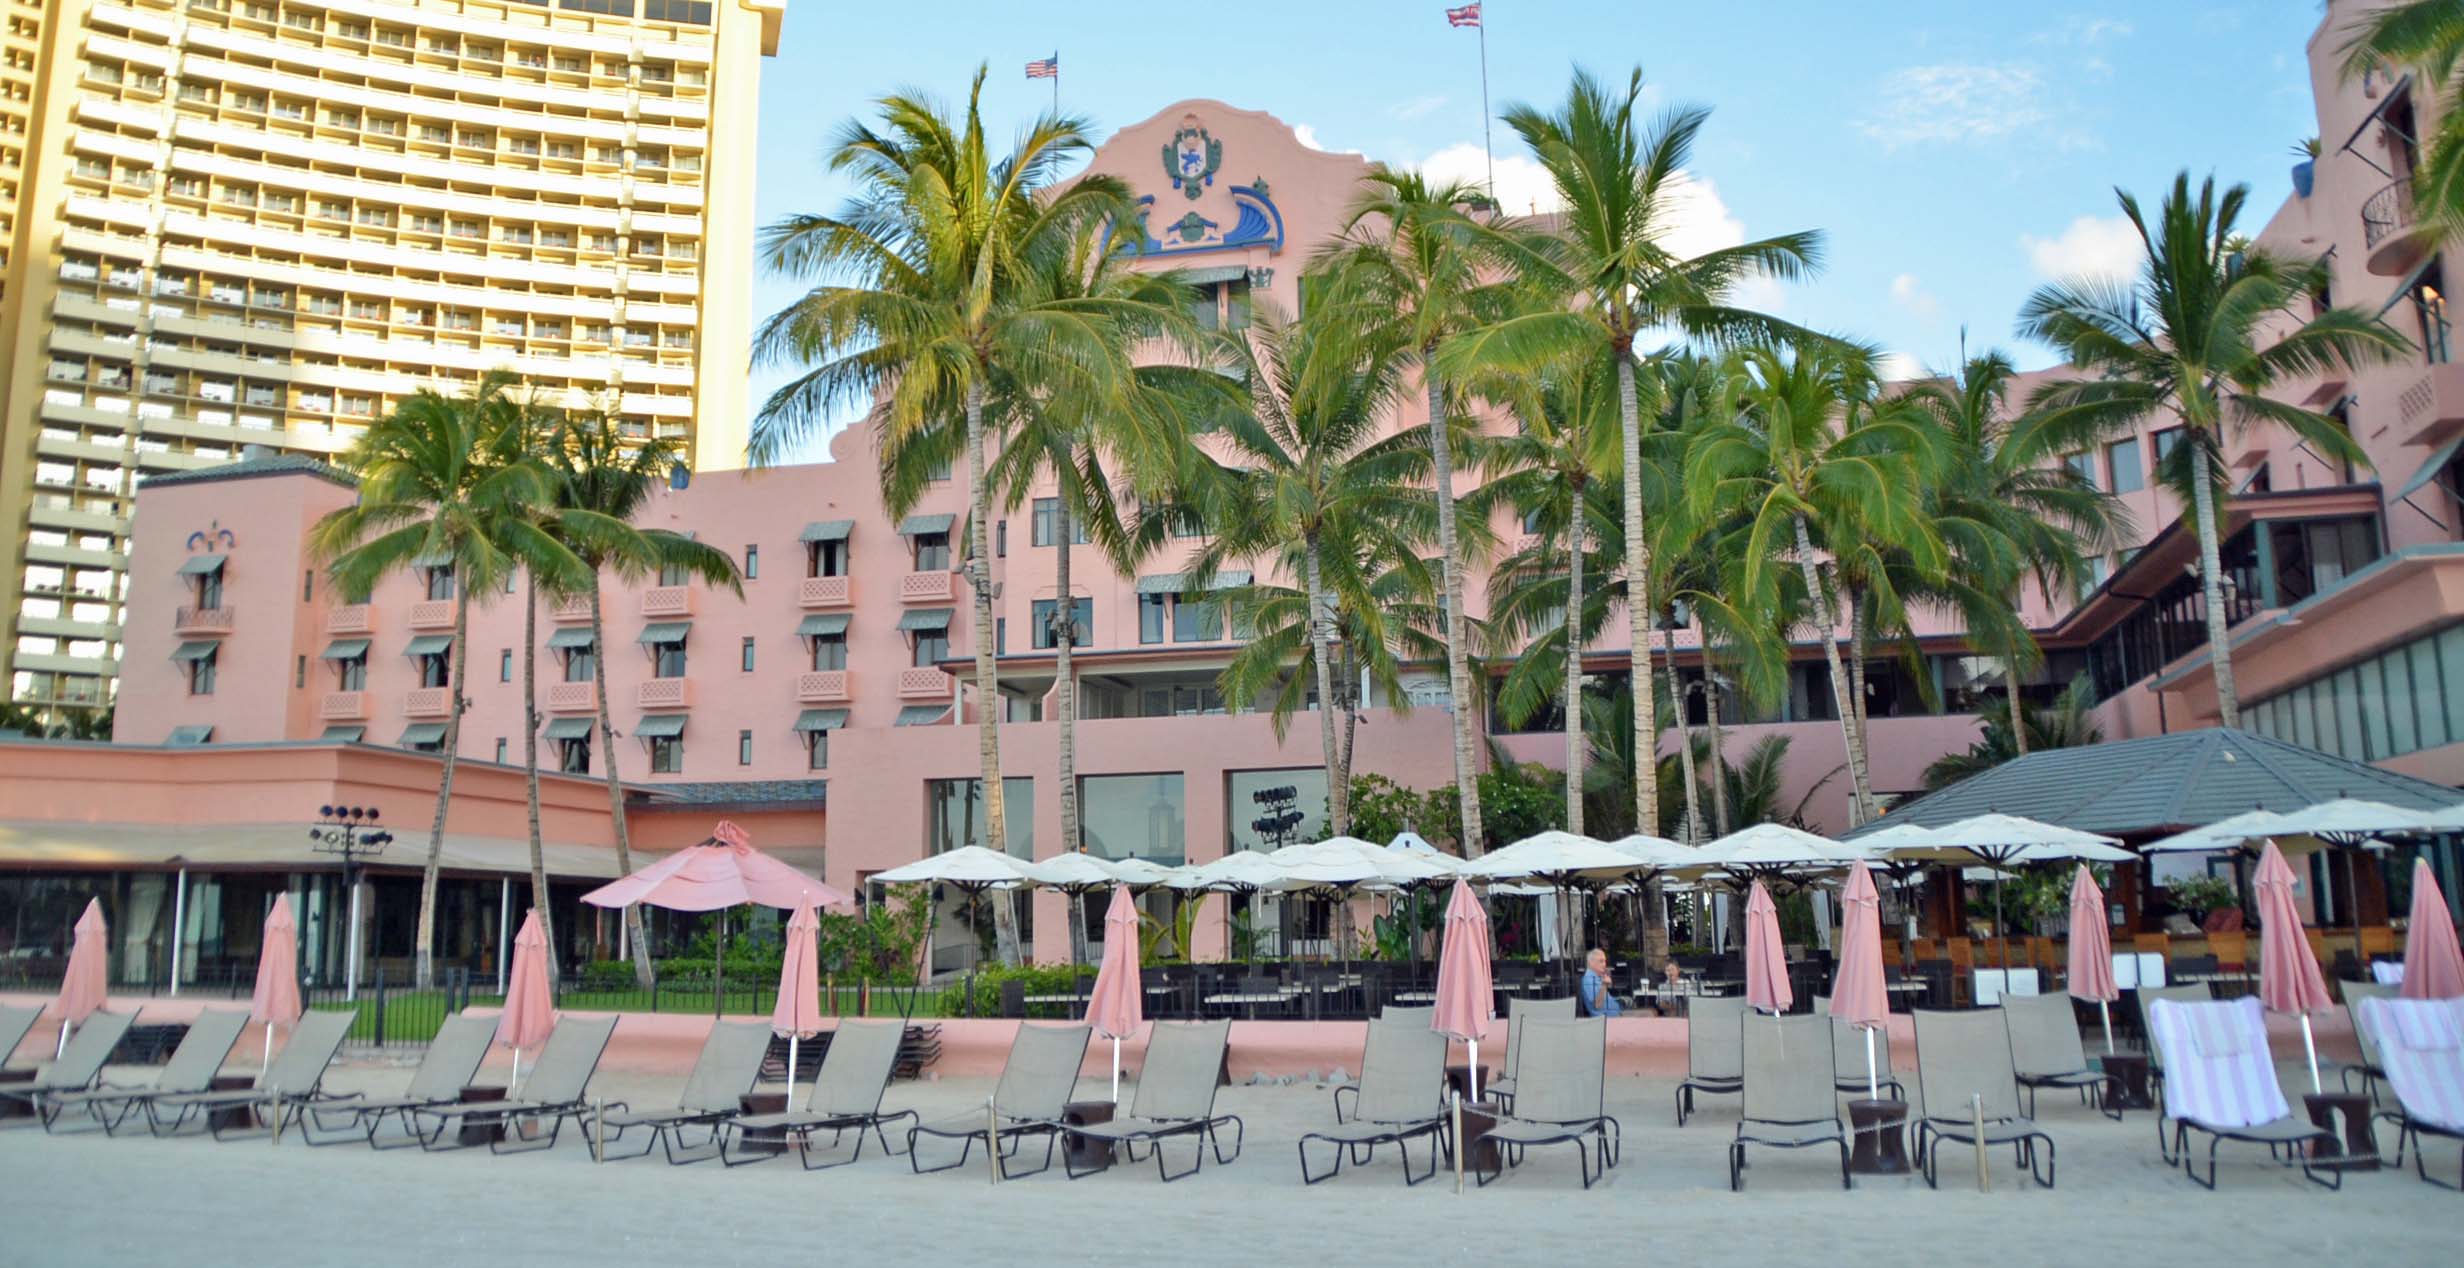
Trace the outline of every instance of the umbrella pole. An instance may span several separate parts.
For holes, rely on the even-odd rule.
[[[2314,1094],[2322,1093],[2323,1089],[2321,1083],[2312,1025],[2309,1015],[2305,1012],[2301,1016],[2301,1026],[2307,1063]]]
[[[511,1096],[514,1088],[518,1085],[520,1074],[519,1068],[520,1056],[520,1050],[518,1046],[513,1049],[513,1056],[512,1073],[507,1086],[507,1096]]]
[[[268,1020],[265,1025],[263,1057],[261,1063],[261,1068],[270,1068],[271,1046],[274,1026],[272,1021]]]
[[[55,1049],[55,1060],[59,1059],[64,1052],[70,1029],[70,1023],[64,1015]]]
[[[1464,1155],[1461,1138],[1462,1130],[1461,1098],[1459,1093],[1451,1093],[1449,1098],[1452,1118],[1452,1138],[1455,1145],[1451,1151],[1454,1158],[1456,1174],[1456,1191],[1459,1196],[1463,1189]]]
[[[1468,1055],[1468,1080],[1472,1098],[1476,1104],[1478,1098],[1478,1080],[1481,1070],[1478,1058],[1477,1039],[1468,1039],[1467,1043]]]
[[[2099,1000],[2100,1015],[2102,1023],[2107,1054],[2112,1055],[2115,1050],[2110,1015],[2110,1006],[2109,1001]]]
[[[1120,1039],[1116,1036],[1111,1039],[1111,1071],[1112,1099],[1117,1110],[1120,1100]]]
[[[790,1031],[790,1048],[785,1078],[789,1095],[789,1105],[792,1109],[792,1093],[796,1075],[800,1036],[795,1032]]]
[[[722,1015],[722,1001],[725,934],[726,930],[725,908],[718,910],[716,940],[714,944],[713,1007],[714,1019]]]
[[[1869,1099],[1879,1100],[1878,1077],[1874,1040],[1874,1031],[1872,1027],[1865,1027],[1864,1032],[1865,1054],[1869,1077]]]
[[[2356,869],[2354,856],[2361,851],[2357,838],[2354,843],[2339,849],[2345,860],[2345,886],[2349,925],[2353,941],[2356,968],[2364,980],[2368,980],[2367,966],[2363,956]]]

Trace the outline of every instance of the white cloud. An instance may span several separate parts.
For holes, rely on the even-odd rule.
[[[2071,15],[2055,28],[2034,33],[2029,38],[2032,43],[2059,46],[2094,46],[2133,35],[2135,29],[2132,23],[2122,19],[2081,15]]]
[[[1561,206],[1551,177],[1539,162],[1518,153],[1499,154],[1494,164],[1496,197],[1508,213],[1521,215],[1558,210]],[[1454,181],[1475,186],[1487,186],[1490,168],[1480,145],[1466,142],[1448,146],[1435,152],[1418,166],[1423,175],[1436,182]]]
[[[1443,95],[1427,95],[1396,104],[1388,110],[1390,116],[1400,121],[1409,122],[1423,118],[1446,105],[1450,99]]]
[[[2036,272],[2049,279],[2060,280],[2083,277],[2126,279],[2137,270],[2145,252],[2139,236],[2126,217],[2079,216],[2052,239],[2023,233],[2018,239]]]
[[[1302,123],[1294,125],[1294,131],[1296,138],[1305,148],[1325,152],[1326,148],[1321,142],[1312,125]]]
[[[2033,65],[2014,63],[1956,63],[1907,67],[1890,73],[1881,82],[1874,111],[1856,124],[1859,130],[1891,150],[1918,144],[1990,141],[2044,125],[2054,119],[2044,78]]]
[[[1921,362],[1907,353],[1891,351],[1883,354],[1876,363],[1876,371],[1885,382],[1901,382],[1925,377],[1927,372]]]
[[[1890,284],[1890,293],[1895,302],[1920,317],[1930,318],[1939,311],[1938,299],[1924,288],[1919,278],[1911,273],[1903,273],[1894,277]]]

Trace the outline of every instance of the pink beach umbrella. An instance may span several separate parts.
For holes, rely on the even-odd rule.
[[[2416,860],[2405,952],[2401,997],[2413,999],[2447,999],[2464,996],[2464,951],[2460,951],[2455,927],[2450,921],[2447,904],[2427,860]]]
[[[2070,898],[2069,933],[2066,991],[2073,998],[2098,1002],[2109,1056],[2114,1050],[2109,1004],[2120,996],[2113,970],[2105,897],[2085,863],[2076,867]]]
[[[1490,927],[1485,910],[1462,879],[1456,880],[1444,916],[1432,1030],[1467,1043],[1472,1097],[1477,1102],[1479,1067],[1477,1044],[1494,1018],[1494,992],[1490,959]]]
[[[2259,994],[2266,1009],[2299,1016],[2314,1094],[2321,1089],[2310,1014],[2333,1006],[2321,969],[2306,940],[2294,891],[2297,880],[2272,838],[2265,845],[2253,879],[2262,934]]]
[[[297,928],[286,895],[277,894],[265,921],[249,1020],[265,1025],[264,1063],[270,1067],[271,1043],[275,1026],[290,1026],[299,1020],[303,1008],[298,976]]]
[[[1777,1014],[1786,1013],[1793,1003],[1793,992],[1788,979],[1784,948],[1777,918],[1776,908],[1762,881],[1758,879],[1752,883],[1745,909],[1746,919],[1745,967],[1747,1000],[1750,1007]]]
[[[1139,913],[1126,885],[1116,885],[1104,919],[1104,947],[1086,1018],[1093,1031],[1112,1040],[1112,1092],[1114,1103],[1119,1104],[1120,1042],[1134,1035],[1143,1023],[1143,995],[1139,967]]]
[[[515,938],[508,990],[500,1016],[496,1038],[514,1049],[513,1080],[509,1080],[508,1093],[519,1078],[519,1063],[522,1050],[544,1044],[554,1027],[556,1018],[547,965],[548,946],[536,909],[530,910]]]
[[[774,1033],[790,1038],[787,1078],[791,1093],[795,1082],[800,1038],[819,1033],[821,1013],[818,995],[817,915],[814,907],[799,905],[786,925],[780,981],[772,1019]]]
[[[709,841],[681,851],[581,896],[584,903],[616,909],[639,902],[676,911],[709,911],[753,903],[789,911],[804,906],[838,907],[851,904],[849,895],[753,848],[746,833],[730,821],[720,821]]]
[[[107,965],[107,926],[98,898],[90,901],[73,927],[72,948],[59,994],[49,1010],[59,1016],[62,1022],[56,1053],[63,1052],[70,1030],[104,1006],[108,988]]]
[[[1852,863],[1843,898],[1844,908],[1838,960],[1829,1005],[1830,1015],[1863,1031],[1869,1078],[1869,1097],[1879,1099],[1878,1072],[1874,1047],[1874,1030],[1887,1024],[1889,1001],[1881,948],[1881,924],[1879,895],[1863,861]]]

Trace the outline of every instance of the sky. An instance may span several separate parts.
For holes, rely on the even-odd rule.
[[[2117,185],[2153,203],[2178,170],[2251,186],[2247,231],[2255,234],[2290,191],[2291,146],[2316,132],[2305,47],[2321,20],[2320,5],[2287,1],[2046,4],[1490,0],[1485,9],[1490,107],[1561,102],[1573,66],[1619,82],[1640,65],[1652,113],[1681,104],[1713,111],[1694,151],[1681,243],[1699,248],[1813,228],[1825,234],[1825,267],[1807,283],[1757,285],[1744,299],[1802,324],[1867,340],[1889,352],[1899,373],[1954,366],[1962,348],[2004,347],[2026,369],[2052,363],[2051,352],[2015,340],[2014,317],[2031,289],[2054,277],[2130,269],[2139,250],[2114,201]],[[913,90],[958,103],[978,62],[989,62],[985,111],[998,138],[1051,104],[1050,83],[1023,78],[1026,60],[1059,53],[1061,107],[1093,119],[1099,137],[1186,97],[1212,97],[1279,116],[1313,145],[1476,180],[1483,164],[1479,33],[1450,27],[1438,0],[1256,0],[1230,7],[1036,5],[970,0],[927,6],[790,0],[779,55],[763,65],[756,222],[837,206],[846,192],[821,161],[830,132],[887,92]],[[1509,209],[1529,210],[1548,190],[1510,132],[1492,125],[1497,187]],[[755,285],[756,320],[792,301],[795,286],[768,276]],[[789,376],[784,367],[756,367],[755,403]]]

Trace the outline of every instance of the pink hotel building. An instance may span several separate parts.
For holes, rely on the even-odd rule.
[[[612,869],[602,773],[611,760],[629,788],[636,844],[655,850],[691,843],[722,813],[849,889],[874,872],[974,838],[975,710],[999,709],[1012,850],[1049,856],[1059,841],[1052,651],[1043,645],[1059,550],[1046,504],[1023,506],[994,526],[1000,699],[972,697],[966,591],[954,567],[964,485],[944,482],[902,519],[882,506],[870,435],[857,427],[834,438],[830,461],[771,470],[698,470],[654,501],[647,519],[734,553],[746,574],[743,597],[688,583],[609,588],[605,648],[594,648],[580,607],[539,613],[543,767],[559,900]],[[379,873],[372,956],[407,953],[411,867],[423,848],[446,709],[453,578],[440,570],[390,579],[366,605],[339,604],[305,550],[307,527],[354,496],[347,476],[293,459],[258,457],[147,481],[138,498],[114,745],[9,744],[0,793],[0,886],[63,885],[117,895],[124,980],[159,981],[177,941],[184,973],[235,950],[201,893],[248,913],[259,890],[292,889],[310,911],[312,971],[337,971],[338,882],[300,831],[321,804],[377,804],[401,839]],[[2373,462],[2350,472],[2265,431],[2235,438],[2226,530],[2235,655],[2247,727],[2449,784],[2464,783],[2464,368],[2453,360],[2441,254],[2411,239],[2406,180],[2438,102],[2413,80],[2342,80],[2333,47],[2351,6],[2337,3],[2308,47],[2323,153],[2259,235],[2271,248],[2330,258],[2333,302],[2381,311],[2420,346],[2397,364],[2290,385],[2288,396],[2343,417]],[[1069,599],[1081,611],[1079,766],[1088,849],[1179,864],[1256,844],[1257,792],[1292,786],[1304,812],[1323,805],[1314,726],[1276,740],[1265,715],[1219,697],[1214,676],[1236,646],[1216,611],[1178,596],[1181,545],[1123,576],[1080,554]],[[1209,321],[1236,325],[1262,300],[1292,310],[1309,251],[1333,231],[1367,161],[1311,149],[1269,115],[1193,99],[1122,130],[1094,158],[1146,196],[1146,257],[1201,281]],[[2144,432],[2071,460],[2130,504],[2146,540],[2097,563],[2090,594],[2029,601],[2049,662],[2031,694],[2089,675],[2109,739],[2215,724],[2192,542],[2151,473],[2170,437],[2158,419]],[[450,820],[444,954],[486,970],[523,867],[520,597],[490,594],[471,613],[457,797]],[[1931,712],[1901,666],[1877,663],[1869,690],[1875,782],[1888,795],[1916,792],[1925,764],[1970,742],[1999,672],[1938,623],[1922,639],[1941,704]],[[1420,708],[1369,696],[1357,769],[1427,788],[1451,778],[1441,674],[1432,670],[1410,691]],[[1789,695],[1770,716],[1727,718],[1732,754],[1770,733],[1789,736],[1791,802],[1843,758],[1818,651],[1805,641]],[[591,730],[590,656],[606,656],[617,751],[603,752]],[[1492,718],[1489,732],[1518,760],[1555,761],[1556,733],[1508,733]],[[1037,954],[1068,954],[1059,898],[1034,901]],[[1158,158],[1195,136],[1206,175],[1178,184]],[[1846,794],[1833,779],[1810,802],[1818,825],[1846,827]],[[186,927],[174,938],[165,876],[186,872]],[[969,954],[964,930],[945,921],[943,967]],[[569,957],[601,931],[568,917]],[[1621,652],[1593,648],[1602,675],[1622,673]],[[1690,631],[1678,632],[1680,667],[1695,673]],[[244,941],[255,917],[233,915],[229,938]]]

